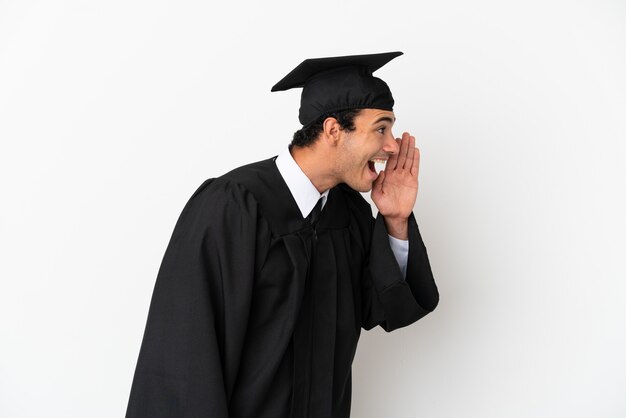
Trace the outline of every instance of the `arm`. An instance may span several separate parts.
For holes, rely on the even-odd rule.
[[[432,273],[425,245],[422,240],[418,226],[413,215],[408,218],[407,232],[409,244],[409,250],[406,274],[406,280],[403,279],[401,271],[389,244],[384,218],[379,214],[374,222],[373,233],[371,239],[370,251],[363,281],[363,328],[367,330],[379,325],[388,332],[408,325],[420,319],[435,309],[439,300],[439,295]]]
[[[412,211],[417,197],[419,165],[419,151],[415,146],[415,138],[406,133],[400,141],[399,152],[389,158],[387,165],[375,182],[372,191],[372,199],[378,208],[379,213],[374,223],[369,259],[366,272],[364,294],[366,300],[363,327],[368,329],[379,324],[388,331],[410,324],[436,308],[439,298],[425,247]],[[406,275],[406,281],[402,280],[400,268],[394,258],[389,242],[389,236],[402,240],[409,240],[409,250]]]

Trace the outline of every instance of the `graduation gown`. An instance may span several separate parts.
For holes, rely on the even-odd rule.
[[[342,183],[330,190],[327,202],[315,228],[304,218],[276,166],[275,157],[238,168],[218,178],[206,180],[189,199],[177,222],[157,276],[126,413],[126,418],[262,418],[344,418],[350,415],[351,387],[351,368],[361,329],[367,330],[379,325],[387,331],[411,324],[434,309],[439,298],[426,251],[414,215],[409,217],[409,254],[405,281],[389,244],[383,216],[373,219],[370,206],[359,193]]]

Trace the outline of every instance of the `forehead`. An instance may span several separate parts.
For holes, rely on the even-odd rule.
[[[393,111],[365,108],[367,109],[362,109],[358,116],[361,120],[361,122],[371,124],[381,122],[387,122],[391,123],[395,122],[395,115]]]

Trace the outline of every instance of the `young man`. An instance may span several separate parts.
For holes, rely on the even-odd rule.
[[[127,418],[189,417],[302,418],[350,417],[351,367],[361,330],[381,325],[387,332],[411,324],[433,310],[440,300],[413,211],[418,189],[419,153],[413,137],[406,133],[398,140],[390,133],[394,122],[393,99],[386,83],[371,74],[401,52],[305,60],[271,90],[303,87],[299,119],[304,128],[295,133],[291,146],[276,157],[240,167],[218,178],[206,180],[191,197],[180,215],[159,270],[127,409]],[[379,212],[376,220],[360,192],[370,191]],[[386,160],[385,170],[376,174],[374,161]]]

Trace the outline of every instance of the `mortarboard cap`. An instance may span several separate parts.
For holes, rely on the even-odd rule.
[[[384,81],[371,74],[394,58],[403,54],[402,52],[389,52],[385,53],[306,59],[281,80],[272,87],[271,92],[286,90],[299,87],[303,87],[299,112],[299,121],[305,126],[313,122],[322,115],[326,113],[350,109],[371,108],[387,110],[392,110],[394,102],[390,89]]]

